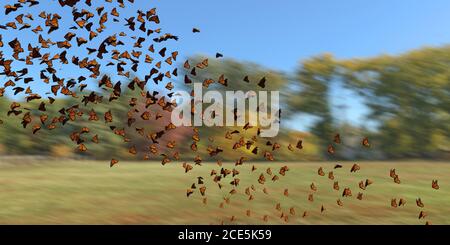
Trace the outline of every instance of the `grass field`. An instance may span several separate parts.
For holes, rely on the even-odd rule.
[[[208,175],[212,168],[221,169],[215,164],[205,164],[185,174],[181,164],[171,163],[165,166],[158,164],[123,162],[113,168],[109,168],[108,162],[64,161],[48,161],[50,162],[15,165],[1,164],[0,169],[0,224],[207,224],[230,223],[230,218],[233,214],[237,219],[232,224],[263,224],[262,215],[269,215],[269,224],[285,224],[275,206],[279,201],[284,212],[289,214],[289,208],[294,207],[297,215],[290,215],[288,224],[424,224],[426,219],[433,224],[450,224],[450,164],[431,162],[360,162],[361,170],[355,173],[350,173],[351,163],[343,163],[344,168],[334,170],[335,180],[339,180],[340,192],[332,189],[333,181],[317,175],[318,166],[323,166],[326,174],[335,164],[324,162],[316,163],[256,164],[257,171],[250,173],[251,164],[247,163],[239,167],[241,181],[237,193],[232,196],[230,204],[225,204],[224,209],[218,206],[228,194],[231,175],[222,181],[227,186],[221,191]],[[276,173],[282,165],[289,165],[290,171],[277,182],[267,181],[265,185],[269,191],[269,196],[263,193],[257,181],[258,175],[270,166]],[[209,202],[205,206],[197,189],[192,197],[186,198],[186,191],[199,175],[205,176],[206,193]],[[357,200],[358,182],[367,178],[373,179],[374,183],[365,190],[363,200]],[[253,183],[257,189],[254,201],[248,201],[243,189]],[[390,206],[390,198],[403,198],[407,200],[406,206],[394,208]],[[396,185],[389,176],[389,168],[396,168],[402,182]],[[307,200],[311,182],[315,183],[318,188],[313,203]],[[353,193],[353,197],[344,197],[340,196],[344,187],[350,187]],[[439,179],[440,190],[435,190],[430,187],[432,179]],[[415,200],[419,196],[425,205],[423,209],[416,206]],[[423,220],[418,219],[419,210],[423,210],[429,215]],[[340,208],[336,203],[337,197],[343,201],[344,206]],[[284,188],[289,188],[289,197],[283,196]],[[246,216],[246,209],[251,209],[251,217]],[[309,215],[303,219],[302,215],[306,209]],[[326,209],[322,214],[320,210],[322,203]],[[226,164],[224,166],[231,169],[234,165]]]

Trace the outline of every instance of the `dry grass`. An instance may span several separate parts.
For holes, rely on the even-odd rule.
[[[428,213],[427,219],[434,224],[450,224],[450,164],[433,162],[362,162],[360,172],[350,173],[351,163],[344,163],[344,168],[334,170],[335,180],[339,181],[341,191],[334,191],[332,187],[333,181],[317,175],[318,166],[324,167],[326,173],[332,169],[333,163],[287,163],[290,169],[286,176],[274,183],[269,180],[265,184],[271,195],[264,194],[256,177],[269,166],[276,172],[283,164],[261,163],[256,165],[258,170],[251,173],[251,163],[239,166],[241,183],[238,187],[238,193],[232,196],[231,203],[220,209],[219,204],[228,193],[231,175],[222,181],[227,185],[221,191],[208,175],[212,168],[220,170],[217,165],[205,164],[186,174],[180,164],[171,163],[167,165],[127,162],[122,162],[116,167],[110,169],[107,162],[65,161],[51,161],[44,164],[3,165],[0,169],[0,224],[201,224],[220,223],[223,219],[227,224],[233,214],[236,218],[235,224],[263,224],[262,215],[269,215],[269,224],[286,224],[279,217],[281,213],[274,208],[279,201],[285,213],[293,206],[297,214],[289,217],[289,224],[424,224],[426,220],[418,220],[418,214],[421,209]],[[208,204],[204,205],[198,191],[192,196],[186,199],[186,190],[200,175],[204,176],[207,189]],[[358,182],[367,178],[373,179],[374,183],[365,190],[363,201],[357,200]],[[243,189],[253,183],[257,189],[254,201],[248,201]],[[401,197],[407,200],[406,207],[390,208],[390,199]],[[314,202],[309,202],[307,198],[311,181],[318,186]],[[396,168],[402,182],[399,186],[389,176],[389,168]],[[353,193],[353,197],[341,197],[343,187],[350,187]],[[431,188],[431,179],[438,179],[441,188],[437,191]],[[415,206],[416,197],[421,197],[425,205],[423,209]],[[343,201],[344,206],[340,208],[336,203],[337,197]],[[289,188],[289,198],[283,195],[284,188]],[[252,217],[244,215],[247,208],[251,210]],[[305,219],[300,216],[306,209],[309,214]],[[324,213],[319,212],[322,204],[327,208]],[[233,165],[226,163],[226,167],[231,169]]]

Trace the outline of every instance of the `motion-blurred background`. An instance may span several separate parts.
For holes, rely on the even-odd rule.
[[[269,1],[255,1],[216,3],[205,1],[174,2],[168,1],[157,1],[150,3],[138,0],[136,5],[142,8],[157,7],[164,29],[181,37],[180,42],[171,44],[187,59],[209,57],[212,64],[203,77],[218,78],[220,74],[225,74],[229,81],[230,87],[217,86],[213,89],[223,89],[257,90],[256,82],[264,76],[268,76],[267,89],[281,90],[283,99],[281,105],[283,112],[282,129],[277,141],[294,143],[296,138],[303,138],[306,146],[301,154],[282,156],[283,160],[297,160],[326,159],[326,147],[335,133],[341,133],[343,144],[337,152],[337,157],[343,159],[400,159],[405,158],[450,159],[449,141],[450,109],[449,83],[450,49],[446,44],[450,41],[450,34],[447,30],[450,18],[447,14],[450,4],[446,1],[382,1],[372,2],[350,1],[338,2],[318,1],[312,2],[288,1],[281,4]],[[76,154],[69,138],[71,127],[55,130],[46,134],[32,135],[20,126],[19,120],[2,115],[3,124],[0,128],[0,150],[3,155],[45,155],[70,157]],[[100,159],[109,158],[111,153],[128,146],[114,141],[114,135],[109,133],[109,127],[96,129],[103,140],[102,147],[95,149],[90,157]],[[12,101],[21,101],[18,97],[9,93],[0,100],[0,109],[5,112]],[[367,135],[372,141],[372,151],[359,152],[360,139]],[[49,109],[56,113],[62,107],[76,102],[62,97]],[[126,107],[117,102],[110,105],[115,113],[126,118]],[[205,137],[215,135],[223,139],[223,130],[203,129]],[[14,31],[2,33],[5,40],[15,35]],[[214,56],[216,52],[224,53],[224,59],[215,60]],[[241,82],[245,75],[250,75],[251,84]],[[198,34],[191,34],[193,25],[202,31]],[[133,75],[142,79],[147,70]],[[61,27],[62,36],[70,25]],[[126,13],[133,13],[134,8],[125,8]],[[225,158],[234,159],[233,154],[224,154]],[[37,83],[38,90],[46,85]],[[37,38],[28,34],[32,42]],[[70,15],[70,8],[63,14]]]

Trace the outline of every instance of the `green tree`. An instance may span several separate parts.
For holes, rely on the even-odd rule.
[[[389,56],[385,55],[373,58],[348,60],[340,62],[340,71],[346,84],[361,93],[366,99],[367,105],[371,110],[370,118],[376,120],[379,126],[378,147],[389,157],[437,157],[450,153],[449,143],[450,135],[450,46],[438,48],[425,48],[397,56]]]
[[[331,112],[330,97],[331,83],[334,82],[336,66],[333,57],[329,54],[324,54],[324,55],[313,57],[302,62],[296,73],[295,79],[291,86],[299,90],[297,93],[292,93],[289,98],[289,108],[294,113],[306,113],[318,118],[315,124],[310,131],[318,138],[321,152],[326,153],[326,147],[333,137],[334,131],[333,117]]]

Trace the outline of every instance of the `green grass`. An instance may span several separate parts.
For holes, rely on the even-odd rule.
[[[269,224],[285,224],[275,206],[279,201],[284,212],[289,213],[289,207],[295,207],[297,215],[289,217],[289,224],[424,224],[426,220],[418,220],[418,213],[422,210],[428,213],[427,219],[433,224],[450,224],[450,163],[418,162],[360,162],[361,170],[356,173],[350,173],[351,163],[344,163],[344,168],[334,170],[335,180],[339,180],[341,191],[332,190],[333,181],[317,175],[318,166],[323,166],[326,173],[335,165],[331,163],[291,163],[283,164],[261,163],[256,165],[258,169],[251,174],[249,162],[239,167],[241,183],[238,187],[238,193],[232,196],[230,204],[225,204],[225,208],[218,208],[224,197],[229,195],[231,176],[223,180],[226,188],[220,190],[208,175],[212,168],[220,170],[219,166],[212,164],[205,164],[186,174],[180,163],[170,163],[164,167],[159,164],[122,162],[110,169],[107,161],[101,162],[69,161],[58,162],[54,162],[0,166],[0,224],[219,224],[222,220],[227,224],[233,214],[236,218],[235,224],[263,224],[262,215],[269,215]],[[269,195],[264,194],[256,177],[269,166],[275,174],[282,165],[288,165],[290,169],[286,176],[275,182],[268,180],[265,185],[269,191]],[[208,204],[204,205],[198,190],[190,197],[186,198],[186,191],[199,175],[205,176]],[[363,201],[357,200],[358,182],[367,178],[373,179],[374,183],[365,190]],[[248,201],[243,189],[252,184],[257,188],[254,201]],[[394,197],[407,199],[407,203],[405,207],[392,208],[389,201]],[[389,168],[396,168],[402,182],[396,185],[389,176]],[[312,203],[307,200],[311,181],[319,188]],[[344,187],[350,187],[353,193],[352,197],[340,197]],[[430,187],[432,179],[439,179],[440,190],[435,190]],[[415,201],[416,197],[421,197],[426,206],[422,209],[416,206]],[[336,203],[337,197],[343,201],[344,206],[340,208]],[[251,218],[244,215],[247,208],[252,211]],[[289,188],[289,198],[283,195],[284,188]],[[321,213],[320,208],[323,203],[327,211]],[[310,214],[303,219],[302,214],[306,210]],[[231,169],[234,165],[226,164],[224,166]]]

